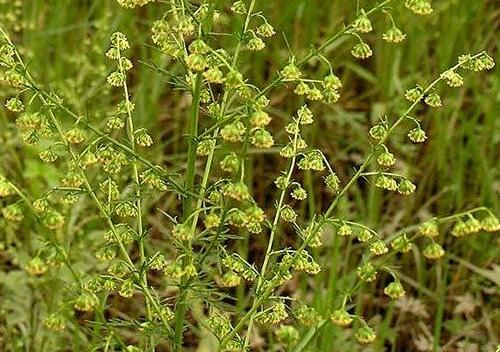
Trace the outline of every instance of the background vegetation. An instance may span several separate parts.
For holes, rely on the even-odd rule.
[[[74,110],[84,114],[90,110],[92,120],[101,126],[120,95],[105,84],[111,66],[105,56],[111,33],[118,30],[127,34],[132,46],[129,56],[136,64],[128,82],[136,105],[136,126],[148,128],[156,144],[143,154],[150,160],[176,172],[184,172],[187,160],[187,119],[190,101],[185,93],[166,84],[183,70],[179,63],[167,61],[151,46],[150,27],[166,5],[159,2],[136,10],[124,10],[114,1],[52,0],[0,1],[0,26],[8,30],[37,81],[59,93]],[[325,52],[343,83],[341,100],[335,104],[313,104],[317,124],[306,132],[307,140],[324,152],[342,180],[347,180],[368,150],[367,131],[382,115],[402,110],[404,90],[418,83],[425,84],[453,63],[460,54],[486,50],[500,63],[500,3],[496,0],[465,1],[435,0],[433,15],[417,18],[398,3],[393,13],[408,39],[397,46],[383,43],[379,33],[368,34],[366,40],[375,48],[373,58],[359,62],[351,57],[352,38],[340,37]],[[488,74],[470,75],[463,87],[446,92],[443,108],[416,111],[429,137],[428,143],[414,147],[396,136],[391,143],[392,151],[400,161],[397,169],[417,182],[417,190],[410,198],[382,192],[369,182],[359,182],[342,201],[336,211],[389,237],[403,224],[417,224],[434,216],[442,217],[484,205],[500,215],[500,75],[497,67]],[[385,285],[378,283],[362,289],[353,299],[357,309],[377,324],[378,341],[370,348],[376,351],[493,351],[500,338],[500,241],[497,233],[480,233],[457,240],[449,235],[443,239],[447,255],[436,263],[428,263],[417,250],[398,261],[396,270],[407,291],[406,298],[393,302],[379,294]],[[40,279],[31,277],[22,269],[38,239],[29,224],[13,227],[0,220],[0,351],[89,351],[101,343],[96,327],[85,322],[91,317],[77,313],[66,332],[53,336],[42,323],[51,305],[58,305],[68,272]],[[278,33],[261,53],[242,52],[241,69],[260,88],[289,60],[284,37],[295,55],[301,57],[354,17],[356,0],[276,0],[257,2],[257,8],[265,14]],[[328,239],[315,258],[325,269],[316,277],[297,276],[285,287],[289,295],[305,297],[318,311],[327,310],[354,278],[350,269],[358,265],[357,243]],[[0,109],[0,171],[35,200],[59,182],[62,171],[40,162],[35,148],[25,147],[11,111]],[[84,274],[100,267],[92,252],[101,229],[99,216],[88,212],[89,204],[82,202],[73,206],[66,224],[74,245],[71,250],[75,268]],[[278,148],[264,151],[251,149],[247,163],[246,181],[255,200],[265,209],[273,209],[274,198],[268,195],[274,179],[284,165],[277,156]],[[150,246],[169,250],[163,235],[166,219],[158,209],[180,212],[175,194],[149,197],[147,217],[152,238]],[[304,327],[301,332],[315,334],[304,349],[310,351],[339,351],[364,350],[327,323],[316,332]],[[284,139],[282,129],[298,105],[287,84],[269,93],[275,139]],[[328,205],[321,178],[307,173],[303,181],[310,198],[296,208],[305,219]],[[235,251],[260,263],[267,241],[265,235],[237,242]],[[137,315],[135,301],[114,297],[106,316],[125,319]],[[185,350],[210,351],[211,339],[185,335]],[[264,342],[273,338],[270,332],[260,328],[251,339],[254,350],[268,350]],[[313,76],[325,76],[328,68],[313,59],[304,71]],[[138,336],[124,328],[119,331],[126,343],[137,343]],[[245,310],[245,287],[236,292],[239,309]],[[234,46],[234,37],[220,37],[221,46]],[[383,15],[372,20],[375,28],[387,25]],[[1,100],[11,97],[9,88],[0,88]],[[224,18],[237,32],[242,23]],[[191,320],[204,313],[193,310]],[[367,9],[376,3],[365,0]],[[168,350],[167,344],[156,350]]]

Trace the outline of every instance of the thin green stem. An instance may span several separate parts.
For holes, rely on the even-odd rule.
[[[196,76],[194,86],[192,100],[189,129],[188,156],[186,175],[184,185],[184,189],[191,191],[193,191],[196,166],[196,150],[198,129],[199,109],[201,92],[202,82],[202,76],[199,72]],[[192,212],[192,198],[189,194],[184,200],[183,207],[183,213],[186,218]]]

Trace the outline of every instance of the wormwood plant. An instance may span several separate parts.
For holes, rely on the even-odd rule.
[[[178,168],[155,164],[146,148],[154,148],[156,142],[136,111],[131,83],[137,58],[133,58],[128,36],[120,31],[111,34],[105,56],[110,60],[105,80],[117,98],[104,118],[69,102],[63,93],[41,85],[4,27],[0,44],[1,82],[9,90],[10,98],[5,102],[29,153],[36,152],[48,169],[61,174],[57,184],[47,184],[45,194],[32,194],[28,186],[15,180],[6,168],[0,172],[0,191],[3,218],[2,245],[32,277],[30,285],[38,289],[46,328],[54,331],[53,341],[42,350],[57,350],[65,335],[75,331],[84,350],[105,351],[151,351],[164,346],[178,352],[193,344],[207,343],[207,350],[250,351],[254,334],[264,331],[269,349],[301,351],[311,344],[316,332],[328,323],[346,330],[360,344],[372,343],[377,337],[377,326],[359,311],[351,297],[382,275],[392,278],[382,292],[393,300],[405,296],[405,288],[398,277],[397,260],[403,254],[420,249],[428,260],[437,260],[445,255],[443,236],[461,237],[481,231],[499,231],[500,222],[488,208],[480,207],[442,218],[432,218],[420,225],[401,225],[397,232],[385,237],[366,225],[338,215],[337,206],[359,182],[372,182],[383,191],[409,197],[417,186],[405,176],[390,169],[397,163],[388,141],[397,129],[405,132],[410,143],[426,143],[427,135],[414,113],[417,109],[440,108],[446,87],[462,87],[465,74],[493,69],[493,59],[485,52],[463,55],[432,82],[411,87],[406,92],[407,108],[380,118],[376,125],[369,127],[366,142],[372,147],[348,179],[340,179],[326,154],[309,144],[304,133],[320,117],[314,114],[315,103],[334,104],[341,98],[342,82],[324,51],[341,36],[349,38],[353,60],[367,59],[374,54],[364,34],[374,31],[372,17],[385,15],[388,25],[380,35],[391,46],[408,39],[393,19],[395,0],[380,1],[371,8],[358,8],[353,20],[304,55],[289,53],[288,59],[265,87],[258,87],[242,68],[242,57],[246,52],[263,51],[271,40],[279,41],[278,31],[258,8],[255,0],[233,2],[207,1],[196,4],[175,0],[159,4],[146,0],[118,0],[124,11],[148,5],[168,8],[151,27],[151,43],[162,57],[152,68],[168,75],[168,83],[191,99],[185,119],[189,134],[185,137],[187,157]],[[341,297],[335,297],[327,311],[316,311],[306,297],[289,294],[288,286],[294,275],[315,275],[325,269],[316,260],[325,232],[331,231],[344,241],[360,242],[360,263],[351,270],[357,277]],[[253,197],[248,172],[252,151],[277,150],[285,168],[275,177],[274,189],[268,191],[274,206],[259,205]],[[311,217],[299,216],[299,204],[311,196],[302,183],[305,174],[318,174],[316,188],[327,191],[329,205]],[[282,127],[274,122],[269,94],[282,85],[297,97],[296,111]],[[404,6],[417,15],[429,15],[433,10],[428,0],[405,0]],[[262,238],[267,244],[264,251],[253,257],[240,244]],[[307,66],[313,61],[325,66],[329,73],[323,77],[308,77]],[[135,306],[132,314],[114,314],[123,303]],[[220,46],[222,37],[233,37],[231,45]],[[80,250],[86,252],[86,263],[82,266]],[[60,292],[43,292],[53,284]],[[239,27],[237,34],[230,31],[235,22]],[[173,196],[174,205],[161,200]],[[94,264],[90,254],[100,261]]]

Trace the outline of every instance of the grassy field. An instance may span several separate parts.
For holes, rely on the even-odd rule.
[[[465,82],[458,88],[436,85],[443,106],[436,108],[420,101],[435,91],[425,91],[412,106],[404,94],[417,84],[424,88],[455,65],[460,55],[485,52],[500,63],[500,3],[496,0],[433,0],[433,13],[418,17],[403,1],[302,0],[246,1],[240,15],[232,1],[156,1],[130,9],[113,0],[0,0],[1,55],[0,96],[3,102],[17,96],[24,106],[25,114],[7,103],[0,110],[0,343],[0,351],[435,351],[497,351],[500,341],[500,243],[497,226],[468,229],[465,236],[452,235],[458,221],[490,219],[500,215],[500,75],[497,67],[477,73],[456,65]],[[320,88],[331,67],[342,83],[336,103],[293,94],[299,80]],[[380,189],[376,178],[383,174],[417,184],[410,196]],[[170,32],[163,35],[181,48],[176,55],[151,39],[153,23],[161,19]],[[321,150],[321,172],[301,165],[302,152]],[[407,36],[402,43],[388,43],[381,38],[393,21]],[[425,143],[410,143],[406,135],[417,120],[428,137]],[[407,253],[400,253],[389,243],[406,232],[414,244]],[[353,57],[351,50],[361,40],[370,46],[374,54],[365,60]],[[306,126],[293,118],[304,104],[314,113],[314,123]],[[309,146],[300,153],[295,145],[292,158],[283,158],[283,146],[303,138]],[[385,117],[391,127],[381,141],[368,132]],[[353,30],[361,9],[367,13],[374,31]],[[302,72],[301,79],[289,79],[282,71],[293,57]],[[215,61],[224,73],[224,83],[210,81],[205,74]],[[224,126],[241,121],[235,132],[245,129],[235,144],[225,137]],[[252,124],[251,115],[262,108],[273,120],[266,126]],[[439,244],[446,252],[439,259],[429,259],[424,250],[429,243]],[[398,160],[389,170],[375,161],[386,149]],[[393,297],[384,290],[391,282],[403,284],[405,297]],[[277,33],[271,37],[256,34],[264,16]],[[323,180],[330,172],[339,177],[340,189],[328,190]],[[225,173],[219,165],[231,154],[238,165],[233,173]],[[307,265],[317,265],[322,271],[296,269],[302,253],[309,253]],[[331,316],[342,309],[353,322],[340,327]],[[377,266],[377,279],[363,280],[367,262]],[[273,181],[283,174],[295,182],[277,190]],[[256,133],[266,130],[272,135],[272,143],[257,143]],[[58,158],[47,164],[38,155],[49,147]],[[439,235],[427,234],[420,224],[439,224]],[[267,47],[251,51],[251,39],[262,37]],[[115,70],[125,78],[110,86],[109,74]],[[307,199],[288,193],[299,185],[307,194]],[[387,253],[378,255],[371,244],[387,244]],[[114,35],[118,30],[128,36],[129,49]],[[232,73],[240,73],[244,82],[228,83]],[[210,62],[199,71],[192,61],[205,59]],[[374,236],[367,242],[358,240],[365,229]],[[227,264],[227,258],[237,258],[244,269]],[[110,120],[116,115],[121,128],[110,129]],[[323,239],[319,247],[308,242],[318,234]],[[194,28],[182,32],[182,18]],[[284,129],[290,123],[301,130],[295,133]],[[269,99],[267,106],[259,106],[261,94]],[[193,47],[201,39],[211,49]],[[289,277],[286,256],[294,259]],[[346,224],[355,234],[341,236]],[[84,163],[90,151],[96,163]],[[117,53],[105,56],[111,44]],[[127,57],[134,67],[124,70]],[[14,71],[19,85],[9,80]]]

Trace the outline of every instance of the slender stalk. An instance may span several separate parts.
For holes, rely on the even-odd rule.
[[[140,279],[143,285],[147,288],[147,271],[143,269],[146,261],[145,242],[145,236],[143,231],[142,202],[141,188],[137,163],[137,159],[133,158],[131,162],[132,166],[133,179],[135,190],[135,203],[137,218],[137,233],[139,240],[139,266],[141,269],[141,275]],[[130,97],[128,89],[126,71],[123,66],[123,59],[121,53],[122,48],[118,47],[118,66],[119,70],[124,77],[123,82],[123,93],[126,104],[127,117],[126,130],[128,140],[130,145],[130,149],[136,154],[136,146],[134,122],[132,114]],[[146,300],[146,310],[148,319],[152,321],[152,311],[150,305],[149,300]]]
[[[194,85],[190,118],[188,149],[188,161],[186,175],[184,185],[184,189],[191,191],[193,191],[196,166],[196,150],[198,129],[199,109],[202,81],[202,76],[199,72],[196,76]],[[184,200],[183,205],[183,213],[185,217],[192,213],[192,198],[189,194]]]

